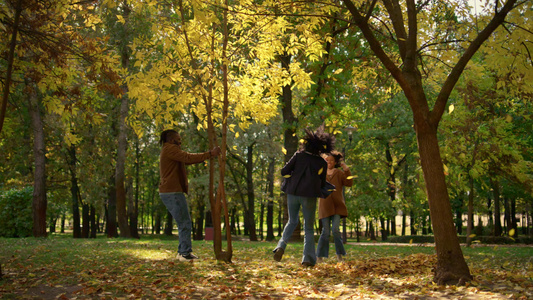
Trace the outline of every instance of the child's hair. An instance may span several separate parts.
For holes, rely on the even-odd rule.
[[[304,150],[316,155],[319,155],[323,153],[328,153],[333,151],[335,140],[334,136],[333,136],[328,133],[324,132],[323,126],[321,126],[314,132],[308,129],[305,129],[306,135],[304,138],[303,149]]]
[[[165,130],[161,133],[159,143],[161,146],[166,142],[168,142],[168,138],[172,133],[176,133],[177,135],[177,131],[176,131],[172,129],[168,129],[170,130]]]

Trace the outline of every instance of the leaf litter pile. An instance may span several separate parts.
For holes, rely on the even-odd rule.
[[[281,262],[272,261],[272,251],[276,243],[262,242],[233,242],[233,259],[231,264],[215,261],[211,242],[197,241],[193,242],[193,250],[201,258],[193,262],[180,262],[175,259],[178,242],[175,238],[170,240],[149,239],[145,240],[103,239],[87,240],[51,237],[47,239],[0,239],[0,261],[3,276],[0,280],[0,299],[283,299],[287,298],[294,299],[533,299],[533,247],[480,247],[463,249],[474,280],[465,286],[438,286],[432,283],[432,269],[437,260],[432,247],[411,247],[364,245],[353,244],[346,247],[348,254],[344,262],[338,263],[333,256],[312,268],[305,268],[300,265],[302,250],[302,243],[290,243]],[[330,244],[330,255],[334,253],[334,246]]]

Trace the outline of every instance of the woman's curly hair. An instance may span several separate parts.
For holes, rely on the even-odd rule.
[[[336,168],[340,167],[340,162],[342,158],[343,160],[343,154],[340,152],[336,150],[334,150],[329,153],[323,154],[326,156],[324,157],[331,156],[335,159],[335,166]]]
[[[323,153],[328,153],[333,151],[335,142],[335,137],[329,133],[325,132],[323,126],[321,126],[314,132],[308,129],[305,129],[306,136],[303,139],[304,141],[302,146],[304,151],[306,151],[316,155],[319,155]]]

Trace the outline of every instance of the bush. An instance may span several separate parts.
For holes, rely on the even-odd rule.
[[[32,208],[33,187],[27,187],[19,191],[15,189],[0,192],[0,237],[24,237],[31,236],[33,227]]]

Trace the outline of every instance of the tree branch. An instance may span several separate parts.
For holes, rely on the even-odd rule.
[[[352,0],[346,0],[345,3],[346,6],[352,15],[355,23],[359,28],[365,37],[368,42],[371,49],[379,60],[382,62],[385,67],[391,74],[399,84],[408,98],[411,97],[412,92],[410,86],[402,75],[401,71],[395,64],[391,59],[385,52],[376,38],[365,18],[361,16],[360,12],[355,6]]]
[[[439,123],[445,110],[448,99],[454,87],[467,64],[481,46],[500,25],[504,22],[505,18],[510,11],[515,8],[515,4],[517,0],[508,0],[499,12],[496,13],[488,24],[471,43],[454,67],[446,79],[445,83],[444,83],[438,96],[433,109],[430,113],[429,120],[435,127]]]
[[[400,53],[402,60],[405,60],[406,54],[406,48],[407,34],[405,30],[405,25],[403,21],[403,14],[401,9],[401,5],[397,1],[391,0],[384,0],[383,2],[392,22],[394,30],[396,34],[398,41],[398,45]]]

